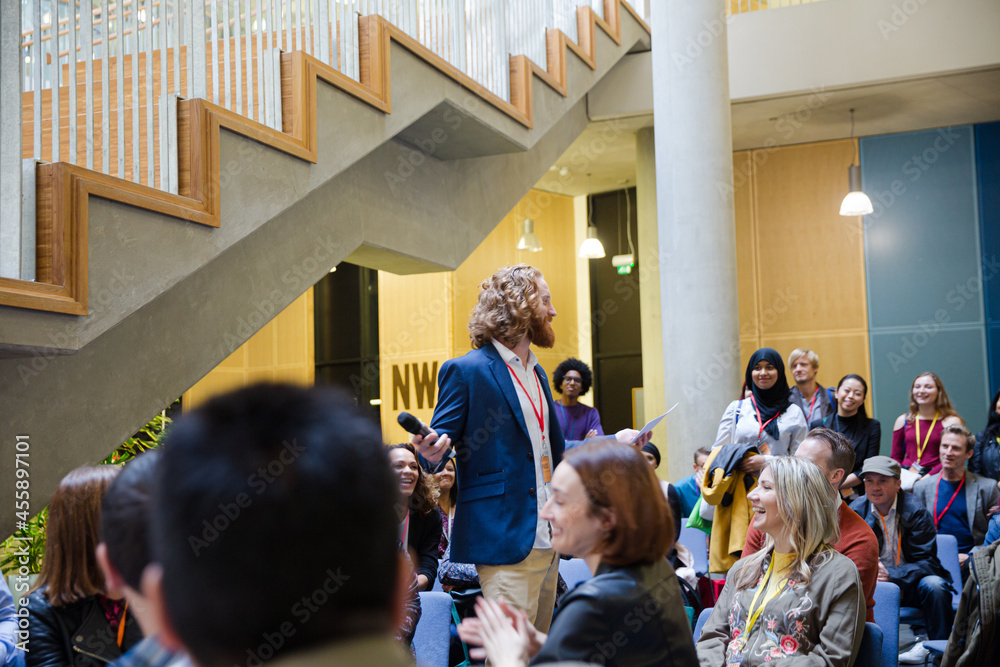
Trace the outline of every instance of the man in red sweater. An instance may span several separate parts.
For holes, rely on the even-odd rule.
[[[879,558],[879,546],[875,535],[864,519],[855,512],[842,500],[839,510],[840,541],[832,546],[838,551],[849,558],[856,564],[865,595],[868,621],[874,622],[874,593],[877,579]],[[796,450],[795,456],[812,461],[824,474],[832,486],[839,491],[842,482],[848,473],[853,470],[855,454],[850,441],[841,434],[825,428],[818,428],[812,430]],[[742,556],[746,557],[764,547],[767,534],[754,528],[752,523],[747,534]]]

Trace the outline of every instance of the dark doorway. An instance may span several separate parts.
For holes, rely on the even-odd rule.
[[[314,290],[315,350],[315,383],[319,386],[339,386],[354,396],[356,404],[378,424],[380,420],[380,408],[378,326],[378,271],[342,262],[336,269],[317,283]]]
[[[612,433],[622,428],[633,427],[633,408],[632,389],[642,387],[642,370],[638,266],[633,267],[630,274],[620,274],[612,264],[612,256],[632,252],[636,259],[637,223],[635,188],[589,196],[589,216],[598,231],[598,236],[605,248],[606,257],[590,261],[590,286],[595,406],[599,411],[605,433]]]

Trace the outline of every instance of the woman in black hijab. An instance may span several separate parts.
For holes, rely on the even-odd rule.
[[[977,436],[973,455],[969,463],[969,469],[976,474],[995,480],[1000,480],[1000,390],[994,396],[991,403],[986,427]]]
[[[763,455],[746,457],[743,466],[744,472],[758,473],[765,463],[764,455],[781,455],[792,454],[808,433],[808,427],[801,409],[789,401],[789,389],[781,355],[772,348],[761,348],[752,355],[745,373],[746,386],[753,392],[748,398],[734,401],[728,406],[720,421],[715,446],[731,443],[756,442]]]
[[[879,453],[881,434],[881,426],[879,421],[868,417],[864,404],[868,390],[867,384],[863,378],[853,373],[843,377],[838,384],[835,396],[835,412],[821,419],[814,420],[809,428],[827,428],[842,434],[851,441],[855,454],[855,467],[845,478],[841,487],[842,493],[847,499],[865,493],[860,475],[865,460]]]

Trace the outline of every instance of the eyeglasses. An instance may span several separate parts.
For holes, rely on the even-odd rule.
[[[563,380],[563,384],[571,382],[573,383],[582,384],[582,379],[580,378],[566,377]]]

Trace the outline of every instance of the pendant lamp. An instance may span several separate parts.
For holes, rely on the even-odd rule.
[[[842,203],[840,210],[840,215],[854,217],[873,213],[873,206],[869,197],[862,190],[860,165],[854,165],[853,160],[848,172],[849,190]],[[850,136],[853,141],[854,123],[854,111],[853,107],[850,111],[851,117],[851,129]]]
[[[538,252],[543,249],[541,242],[534,232],[533,228],[535,223],[530,219],[523,220],[523,232],[517,244],[516,249],[521,251]]]

